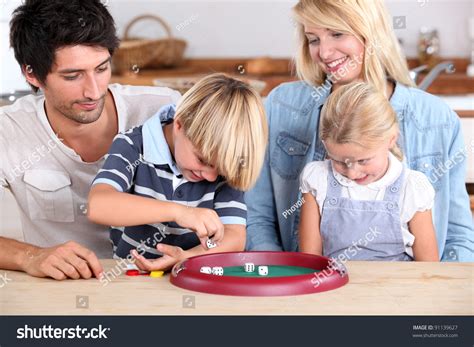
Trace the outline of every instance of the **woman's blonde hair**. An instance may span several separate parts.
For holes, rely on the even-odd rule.
[[[362,70],[363,80],[370,83],[386,95],[387,78],[408,86],[416,86],[410,77],[406,60],[401,50],[397,39],[392,28],[390,16],[382,0],[300,0],[293,9],[297,27],[298,39],[298,51],[295,59],[296,69],[299,78],[314,86],[322,85],[327,77],[323,70],[311,59],[308,40],[305,34],[305,25],[328,29],[348,34],[352,34],[364,44],[364,53]]]
[[[398,136],[399,131],[399,127],[396,113],[387,98],[368,83],[360,82],[352,82],[337,89],[330,95],[323,107],[321,113],[319,136],[322,141],[330,140],[335,143],[340,144],[355,144],[370,149],[377,148],[381,142],[388,141],[394,136]],[[395,144],[390,150],[399,160],[403,160],[403,155],[399,147]]]
[[[255,184],[263,164],[267,142],[268,132],[267,122],[264,107],[258,93],[245,83],[221,73],[216,73],[203,78],[186,93],[178,104],[175,119],[181,121],[186,136],[200,153],[206,162],[214,164],[219,174],[225,177],[227,181],[232,187],[242,190],[247,190]]]

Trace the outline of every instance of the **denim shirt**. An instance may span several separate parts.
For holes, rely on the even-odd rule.
[[[264,166],[255,187],[247,193],[245,197],[248,209],[247,232],[247,250],[275,250],[296,251],[298,247],[298,226],[302,202],[299,187],[299,176],[306,163],[312,161],[325,159],[326,154],[322,143],[319,138],[319,118],[321,109],[330,93],[330,86],[322,87],[313,87],[300,81],[282,84],[271,92],[265,103],[269,125],[269,139]],[[439,98],[415,88],[410,88],[398,83],[389,102],[397,113],[400,127],[399,145],[403,152],[405,161],[409,168],[423,172],[429,179],[436,191],[435,203],[432,211],[440,256],[443,261],[473,261],[474,235],[473,224],[468,195],[465,186],[467,149],[465,146],[458,116]]]

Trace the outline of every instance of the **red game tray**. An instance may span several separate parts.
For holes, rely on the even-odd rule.
[[[349,279],[345,266],[330,258],[297,252],[231,252],[227,253],[218,253],[193,257],[178,263],[173,267],[170,279],[172,284],[184,289],[213,294],[244,296],[279,296],[309,294],[336,289],[348,283]],[[256,268],[260,265],[265,265],[270,268],[269,275],[273,272],[273,276],[260,276],[256,273],[250,276],[243,271],[244,263],[254,263]],[[224,267],[224,275],[220,276],[211,274],[201,273],[200,269],[205,266],[210,267]],[[242,269],[241,276],[236,269]],[[284,271],[286,266],[291,271]],[[290,276],[283,274],[293,272]]]

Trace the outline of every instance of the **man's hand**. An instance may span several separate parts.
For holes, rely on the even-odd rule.
[[[207,249],[206,241],[211,238],[214,243],[217,243],[224,238],[224,227],[217,214],[214,210],[205,208],[194,208],[182,206],[178,211],[175,218],[175,221],[180,227],[192,230],[196,233],[204,249]]]
[[[75,279],[83,278],[88,279],[94,276],[99,279],[103,271],[102,267],[97,257],[93,252],[73,241],[70,241],[54,247],[46,248],[39,248],[26,252],[22,266],[23,271],[35,277],[51,277],[57,280],[63,280],[68,278]]]
[[[135,263],[138,268],[143,271],[151,271],[160,270],[164,271],[168,270],[174,266],[178,262],[188,257],[186,251],[179,247],[160,243],[157,246],[157,250],[163,254],[163,256],[157,259],[147,259],[141,255],[135,250],[132,250],[131,253],[135,259]]]

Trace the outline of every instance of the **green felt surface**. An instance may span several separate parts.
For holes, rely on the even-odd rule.
[[[321,271],[315,270],[310,268],[293,266],[286,266],[268,265],[268,275],[264,276],[260,276],[258,273],[258,265],[255,266],[255,271],[250,273],[246,273],[243,266],[224,267],[224,276],[252,277],[283,277],[300,275],[309,274]]]

